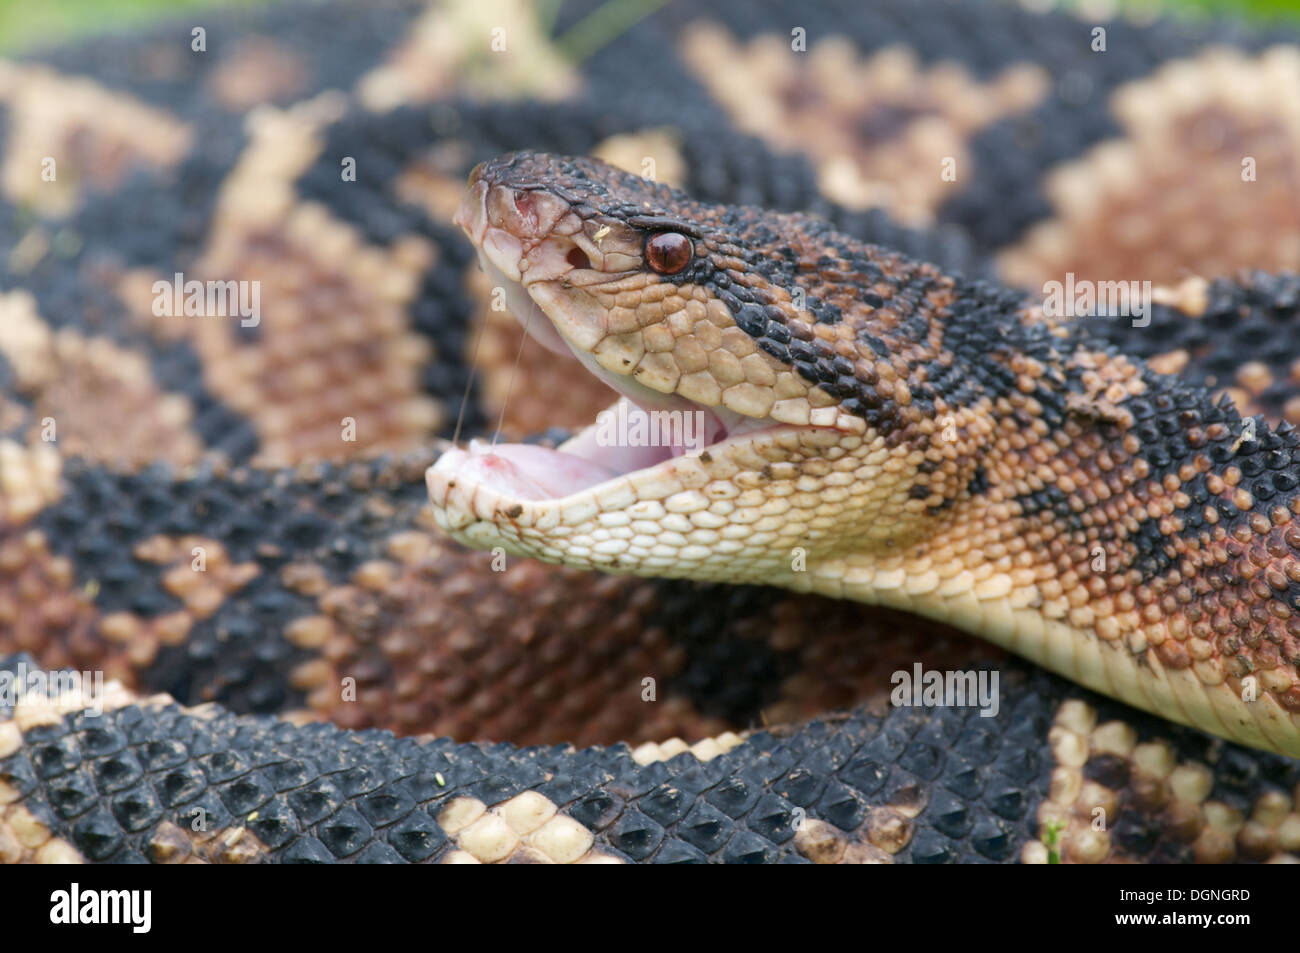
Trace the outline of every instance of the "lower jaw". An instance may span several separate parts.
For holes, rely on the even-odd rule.
[[[553,450],[536,444],[494,444],[473,440],[467,449],[453,448],[445,452],[430,471],[431,488],[434,480],[484,488],[506,499],[533,502],[562,500],[612,481],[654,471],[683,457],[721,448],[726,443],[753,438],[788,427],[761,420],[738,434],[728,434],[724,423],[709,408],[694,408],[684,412],[644,411],[625,398],[599,414],[597,421]],[[668,441],[628,439],[630,429],[638,427],[636,414],[649,421],[668,420],[658,434],[674,434],[684,439]],[[655,436],[654,426],[644,422],[639,432]]]

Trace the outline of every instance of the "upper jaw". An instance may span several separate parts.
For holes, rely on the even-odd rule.
[[[603,223],[595,219],[583,220],[564,199],[544,190],[520,189],[483,179],[476,169],[453,220],[476,247],[504,276],[527,285],[566,278],[579,287],[619,278],[640,265],[639,249],[632,247],[635,237],[616,222]],[[575,249],[582,253],[576,258],[569,257]]]
[[[607,333],[607,318],[601,305],[582,289],[623,277],[623,273],[608,273],[608,267],[632,265],[618,240],[600,241],[588,236],[612,231],[584,221],[561,199],[545,191],[525,191],[483,179],[482,166],[474,172],[454,219],[476,247],[482,268],[494,285],[503,289],[510,310],[535,340],[549,351],[566,356],[572,354],[591,373],[642,406],[685,407],[684,400],[655,392],[635,381],[602,368],[591,351]],[[576,248],[586,256],[585,268],[581,257],[571,255]]]
[[[487,222],[486,210],[484,202],[488,186],[486,182],[472,179],[453,217],[453,223],[459,226],[476,247],[480,245]]]
[[[486,227],[502,229],[524,242],[538,241],[554,233],[568,234],[580,227],[580,221],[567,202],[550,192],[536,189],[520,189],[484,178],[481,166],[473,172],[465,194],[453,220],[464,229],[471,240],[481,247]],[[573,220],[561,225],[564,218]]]

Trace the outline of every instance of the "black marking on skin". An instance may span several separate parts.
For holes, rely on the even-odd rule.
[[[205,385],[201,359],[189,341],[167,341],[150,350],[149,357],[156,384],[160,390],[183,394],[191,403],[194,417],[191,427],[200,437],[206,448],[220,452],[233,464],[247,463],[258,450],[260,441],[255,428],[242,416],[209,391]]]
[[[114,476],[83,460],[73,459],[64,466],[63,479],[67,487],[61,498],[41,511],[33,525],[43,532],[52,553],[70,558],[79,582],[96,581],[95,605],[103,612],[128,611],[149,619],[182,608],[181,602],[163,588],[161,578],[164,568],[135,560],[129,550],[154,535],[204,530],[186,505],[171,494],[169,469],[155,466],[130,477]]]
[[[1184,527],[1173,536],[1198,546],[1209,529],[1203,516],[1206,505],[1214,506],[1221,517],[1215,529],[1229,533],[1248,522],[1252,513],[1268,513],[1275,505],[1289,505],[1300,482],[1300,435],[1287,423],[1273,430],[1260,418],[1254,420],[1255,441],[1242,439],[1249,431],[1234,405],[1226,396],[1214,405],[1204,391],[1181,380],[1145,372],[1147,393],[1126,399],[1121,406],[1133,414],[1136,423],[1130,432],[1141,442],[1138,454],[1150,466],[1149,482],[1159,482],[1203,454],[1212,462],[1215,473],[1234,466],[1243,473],[1241,487],[1251,494],[1254,506],[1251,511],[1239,511],[1231,501],[1210,495],[1203,473],[1179,486],[1190,498],[1190,506],[1178,513]],[[1215,440],[1204,433],[1212,424],[1221,424],[1225,432]],[[1152,554],[1158,563],[1164,557]]]
[[[873,144],[886,142],[896,137],[906,129],[911,122],[922,117],[935,115],[937,111],[932,105],[909,105],[880,103],[869,111],[856,117],[853,127],[861,140]]]
[[[694,239],[701,238],[704,233],[699,227],[684,219],[678,217],[666,215],[649,216],[633,215],[624,220],[629,225],[651,232],[671,231],[678,232]]]
[[[476,306],[466,290],[465,280],[475,254],[456,226],[430,220],[427,210],[413,204],[396,202],[390,195],[391,180],[401,174],[402,164],[440,140],[429,120],[429,109],[421,107],[402,107],[379,116],[360,110],[328,128],[322,156],[298,181],[298,190],[305,200],[322,203],[336,217],[356,227],[369,242],[386,248],[405,235],[422,235],[441,250],[436,263],[422,275],[422,286],[408,310],[411,329],[430,339],[439,358],[421,368],[421,389],[446,403],[447,411],[443,434],[449,438],[461,413],[470,372],[466,361],[450,357],[467,353]],[[378,174],[359,178],[355,188],[339,189],[336,155],[353,154],[362,142],[369,150],[357,159]],[[464,435],[481,435],[490,422],[480,406],[477,378],[471,387],[462,425]],[[443,119],[459,125],[491,125],[469,105],[465,103],[454,112],[444,112]]]
[[[1067,686],[1011,667],[1002,683],[1016,702],[1017,719],[988,725],[971,709],[941,711],[931,717],[903,708],[876,715],[863,711],[811,725],[796,735],[757,730],[737,749],[704,765],[690,755],[642,766],[621,746],[586,748],[459,744],[452,740],[395,739],[383,732],[367,732],[364,764],[354,757],[358,734],[327,725],[296,726],[273,719],[237,719],[223,710],[199,719],[175,707],[119,709],[94,718],[76,714],[25,732],[21,749],[0,761],[0,778],[43,823],[94,861],[136,862],[150,859],[150,838],[163,821],[188,829],[194,807],[204,808],[211,830],[245,826],[277,861],[436,862],[457,847],[435,821],[449,800],[472,795],[492,807],[533,788],[593,832],[598,850],[627,860],[804,863],[791,836],[793,807],[847,830],[859,829],[870,807],[905,802],[922,804],[927,782],[943,777],[960,798],[917,816],[915,837],[897,856],[898,861],[1011,861],[1028,838],[1052,768],[1050,760],[1024,751],[1039,726],[1050,722],[1052,705]],[[93,751],[99,771],[124,780],[107,794],[81,757]],[[996,763],[996,786],[962,767]],[[140,804],[149,812],[141,823],[124,823],[124,810]],[[0,659],[6,672],[29,659]]]
[[[12,431],[0,430],[0,437],[7,437],[23,444],[27,442],[25,431],[32,425],[34,408],[27,397],[17,392],[15,372],[5,356],[0,353],[0,408],[7,404],[21,408],[23,412]]]
[[[1254,274],[1243,284],[1218,279],[1207,290],[1205,312],[1192,321],[1179,309],[1157,303],[1152,309],[1149,326],[1136,335],[1126,322],[1096,322],[1096,332],[1132,356],[1147,359],[1181,349],[1188,357],[1187,366],[1179,372],[1178,378],[1217,387],[1233,382],[1239,369],[1248,362],[1259,362],[1268,367],[1274,382],[1253,398],[1258,406],[1275,419],[1281,416],[1283,406],[1295,394],[1290,369],[1295,360],[1293,343],[1300,330],[1300,275],[1278,275]]]
[[[150,691],[162,691],[189,703],[213,700],[238,713],[274,713],[305,705],[305,694],[291,686],[291,671],[317,654],[293,645],[282,634],[288,622],[314,614],[319,608],[316,601],[284,589],[276,577],[265,572],[229,598],[212,617],[199,621],[190,631],[183,646],[162,646],[151,663],[140,672],[141,685]]]
[[[1050,484],[1039,490],[1014,497],[1014,502],[1019,505],[1022,515],[1027,518],[1032,518],[1044,513],[1048,513],[1051,522],[1060,522],[1075,531],[1084,528],[1079,515],[1073,511],[1065,494],[1056,484]]]
[[[119,90],[208,127],[199,140],[210,144],[244,126],[244,113],[231,113],[209,94],[208,82],[214,71],[229,66],[228,55],[249,36],[269,37],[307,67],[310,74],[304,78],[307,90],[349,89],[408,33],[422,6],[409,0],[362,7],[347,0],[329,0],[313,9],[296,2],[253,10],[216,9],[205,15],[207,49],[202,55],[174,57],[178,25],[187,38],[189,29],[182,20],[139,28],[129,34],[99,36],[78,40],[39,55],[36,59],[72,76],[93,75],[96,81],[111,89]],[[285,106],[309,94],[295,93],[272,101]],[[163,70],[141,67],[151,63],[169,64]]]
[[[182,604],[163,587],[162,576],[172,567],[136,560],[130,553],[137,544],[158,535],[171,537],[191,535],[215,540],[224,547],[232,564],[256,563],[260,571],[251,582],[227,596],[213,616],[196,624],[182,647],[163,648],[140,677],[146,689],[167,691],[190,704],[215,699],[237,711],[279,711],[298,697],[289,687],[291,671],[311,654],[288,643],[283,634],[289,622],[319,611],[315,600],[283,588],[278,571],[290,560],[320,565],[331,584],[343,584],[364,561],[383,557],[391,534],[414,526],[428,499],[422,475],[425,458],[408,473],[388,459],[300,470],[237,470],[221,477],[203,465],[191,479],[175,480],[167,467],[155,466],[134,474],[113,474],[79,460],[69,460],[63,472],[68,491],[39,514],[32,524],[45,533],[51,552],[71,559],[78,583],[98,582],[95,604],[102,612],[129,611],[147,620],[180,609]],[[376,497],[396,513],[379,521],[370,516],[366,501]]]
[[[1160,531],[1159,520],[1148,518],[1139,523],[1137,531],[1129,535],[1128,540],[1138,549],[1131,566],[1140,572],[1145,583],[1167,574],[1176,564],[1174,555],[1165,535]]]
[[[665,692],[687,696],[698,711],[736,725],[758,724],[761,711],[779,698],[781,683],[798,670],[798,650],[775,651],[761,638],[741,636],[748,619],[769,618],[774,604],[785,597],[778,590],[761,587],[714,584],[704,585],[681,580],[655,580],[656,595],[647,624],[662,628],[673,642],[685,650],[687,658],[681,671],[664,681]],[[757,631],[766,632],[768,626],[759,626]]]
[[[910,499],[924,500],[940,490],[918,482],[909,488],[909,495]],[[929,514],[934,515],[954,507],[957,501],[956,497],[941,494],[942,498],[938,503],[928,505],[926,509]]]
[[[868,326],[864,326],[857,331],[857,339],[861,342],[868,345],[877,356],[882,357],[888,357],[890,353],[890,348],[884,341],[870,332]]]

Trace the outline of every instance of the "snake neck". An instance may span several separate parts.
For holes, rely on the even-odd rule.
[[[1230,402],[1117,353],[1081,330],[1032,319],[1032,311],[1001,308],[969,290],[942,326],[945,348],[967,370],[959,389],[937,397],[935,430],[910,450],[909,495],[926,514],[912,522],[909,537],[863,538],[861,547],[812,566],[803,580],[791,574],[791,586],[912,611],[960,626],[1114,697],[1247,743],[1296,753],[1293,716],[1300,708],[1300,500],[1296,493],[1300,457],[1295,430],[1240,416]]]

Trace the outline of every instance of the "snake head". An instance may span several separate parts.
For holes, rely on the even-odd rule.
[[[907,448],[931,442],[933,408],[913,406],[910,378],[926,346],[924,327],[913,321],[921,296],[947,293],[939,273],[848,241],[810,217],[696,202],[683,193],[591,159],[516,152],[477,166],[455,219],[475,245],[481,265],[532,337],[554,352],[572,355],[623,397],[556,450],[509,444],[449,449],[427,474],[436,521],[461,541],[581,567],[646,574],[800,586],[798,561],[894,547],[916,536],[948,482],[959,485],[956,444],[923,469],[924,493],[915,491],[922,458]],[[864,305],[863,284],[875,290]],[[885,307],[896,292],[898,309]]]

